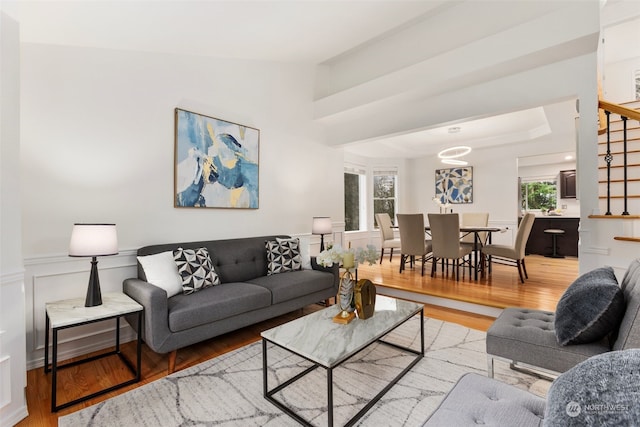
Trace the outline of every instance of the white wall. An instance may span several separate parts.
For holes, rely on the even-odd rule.
[[[0,64],[0,230],[1,239],[0,248],[0,426],[12,426],[28,415],[25,394],[26,381],[25,308],[24,275],[20,229],[21,220],[20,191],[20,167],[19,163],[20,149],[20,92],[19,87],[20,77],[19,24],[4,13],[0,11],[0,50],[2,57]]]
[[[22,120],[23,244],[26,268],[27,298],[27,357],[30,368],[41,364],[43,355],[44,302],[85,294],[90,260],[66,257],[71,228],[74,222],[116,222],[118,229],[120,255],[98,259],[103,292],[121,289],[121,279],[135,275],[135,250],[143,245],[166,242],[240,237],[279,233],[309,235],[313,216],[329,215],[338,225],[343,222],[342,195],[343,151],[323,146],[323,129],[311,120],[311,102],[315,76],[313,66],[94,49],[22,44]],[[260,129],[260,209],[253,210],[173,208],[174,107],[181,108]],[[79,334],[67,337],[61,348],[63,358],[107,344],[108,329],[98,325],[88,329],[89,339],[79,339]]]
[[[623,103],[635,100],[635,72],[640,70],[640,52],[638,57],[612,63],[606,66],[606,74],[604,99],[611,102],[619,103]],[[640,42],[638,42],[639,48],[640,50]]]
[[[611,102],[622,103],[635,100],[635,94],[634,75],[636,70],[640,70],[640,16],[629,20],[630,15],[626,14],[625,21],[604,28],[601,35],[604,40],[601,50],[601,60],[604,64],[602,74],[604,99]],[[635,1],[628,4],[635,4],[636,14],[640,12],[640,7]]]

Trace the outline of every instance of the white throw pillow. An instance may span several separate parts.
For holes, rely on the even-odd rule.
[[[138,256],[137,258],[143,269],[148,282],[165,290],[168,297],[183,293],[182,280],[178,272],[177,266],[174,259],[172,250],[156,254],[145,256]]]

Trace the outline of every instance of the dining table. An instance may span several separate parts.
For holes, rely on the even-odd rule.
[[[474,262],[473,266],[474,274],[474,280],[478,280],[478,271],[483,271],[483,266],[481,262],[481,241],[480,237],[482,233],[487,233],[487,239],[486,241],[489,245],[492,241],[492,233],[497,232],[502,232],[506,230],[505,228],[490,226],[460,226],[460,230],[461,238],[472,233],[474,234],[474,246],[473,244]],[[430,226],[425,226],[425,230],[430,236]]]

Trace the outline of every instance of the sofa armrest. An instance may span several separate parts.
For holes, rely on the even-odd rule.
[[[165,290],[142,280],[135,278],[131,278],[123,280],[123,292],[135,300],[144,307],[143,318],[143,326],[141,332],[144,340],[150,348],[159,353],[164,353],[168,350],[162,350],[162,345],[171,334],[168,325],[168,305],[167,294]]]
[[[314,270],[323,271],[332,273],[334,276],[334,287],[337,293],[339,287],[340,281],[339,266],[336,264],[330,267],[325,267],[318,264],[315,256],[311,256],[311,265]]]

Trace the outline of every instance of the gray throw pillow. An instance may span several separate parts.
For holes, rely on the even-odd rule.
[[[587,343],[597,341],[616,331],[624,315],[625,305],[623,292],[618,285],[616,277],[611,267],[603,267],[591,271],[582,275],[569,286],[558,303],[555,315],[555,332],[558,343],[562,345]]]
[[[547,395],[547,401],[544,418],[544,427],[623,426],[638,425],[640,418],[640,355],[640,348],[618,351],[614,351],[595,356],[575,366],[558,377],[551,386]]]

